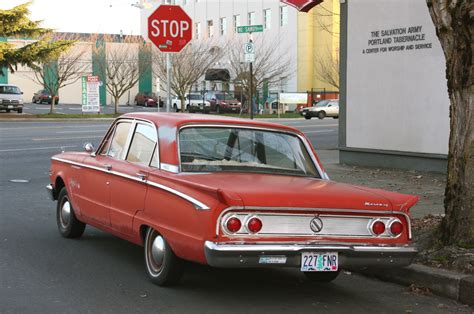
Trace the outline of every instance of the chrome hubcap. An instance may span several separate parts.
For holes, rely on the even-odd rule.
[[[160,272],[163,266],[164,261],[165,249],[165,245],[164,240],[160,235],[156,235],[156,232],[154,232],[156,236],[152,239],[151,240],[148,249],[148,253],[151,269],[153,272],[158,273]]]
[[[61,224],[63,227],[67,227],[67,224],[68,226],[70,220],[71,210],[70,202],[66,200],[63,204],[61,209],[60,216]]]

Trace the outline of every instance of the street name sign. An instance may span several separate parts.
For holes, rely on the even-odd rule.
[[[160,5],[148,18],[148,37],[158,48],[161,52],[179,52],[192,40],[192,20],[180,6],[174,5]]]
[[[263,32],[263,25],[251,25],[249,26],[238,26],[237,28],[237,32],[240,33],[248,33],[259,32]]]

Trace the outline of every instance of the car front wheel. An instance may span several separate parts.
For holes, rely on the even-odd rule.
[[[323,272],[306,272],[304,273],[307,279],[307,280],[317,282],[330,282],[336,279],[341,271],[337,270],[339,271]]]
[[[306,120],[312,119],[311,118],[310,114],[308,114],[304,116]]]
[[[57,224],[59,232],[63,237],[68,238],[76,238],[80,237],[83,233],[85,229],[86,225],[82,222],[77,219],[74,213],[74,210],[70,201],[67,191],[65,187],[63,187],[60,192],[58,197],[57,208]]]
[[[153,283],[162,286],[169,286],[177,283],[181,277],[183,272],[183,261],[176,256],[172,251],[171,248],[164,238],[157,231],[152,228],[149,228],[146,234],[145,240],[144,251],[147,274]]]

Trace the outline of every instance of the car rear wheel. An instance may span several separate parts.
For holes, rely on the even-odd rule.
[[[19,114],[23,112],[23,109],[19,109],[18,108],[17,113],[19,113]]]
[[[153,283],[162,286],[169,286],[177,283],[181,277],[183,272],[183,261],[176,256],[167,242],[157,231],[152,228],[149,228],[146,233],[144,249],[146,269],[149,277]]]
[[[6,112],[9,113],[10,113],[11,110],[10,109],[6,109]]]
[[[319,119],[324,119],[326,117],[326,113],[323,111],[319,111],[317,115]]]
[[[80,237],[83,233],[85,229],[86,225],[82,222],[77,219],[74,213],[74,210],[70,201],[67,191],[65,187],[63,187],[60,192],[58,197],[57,208],[57,224],[59,232],[63,237],[68,238],[76,238]]]
[[[329,272],[304,272],[305,276],[306,276],[307,280],[317,282],[330,282],[336,279],[341,271],[337,270],[339,271]]]
[[[333,119],[338,119],[339,117],[338,116],[334,116]]]
[[[308,114],[304,116],[306,120],[312,119],[310,118],[312,117]]]
[[[218,114],[222,113],[221,112],[220,106],[216,106],[216,113]]]

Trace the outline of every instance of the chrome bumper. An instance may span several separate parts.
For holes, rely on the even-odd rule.
[[[52,184],[48,184],[46,187],[46,190],[49,192],[47,193],[49,197],[52,201],[56,200],[55,195],[54,186],[53,188]]]
[[[300,267],[301,263],[301,252],[338,252],[339,258],[339,267],[345,269],[361,269],[371,267],[401,267],[409,265],[418,252],[416,248],[409,246],[374,246],[335,244],[268,244],[246,244],[218,243],[206,241],[204,246],[206,259],[208,264],[215,267],[224,267],[235,268],[280,266],[281,267]],[[262,264],[260,257],[275,257],[278,256],[286,256],[286,262],[283,264]]]

